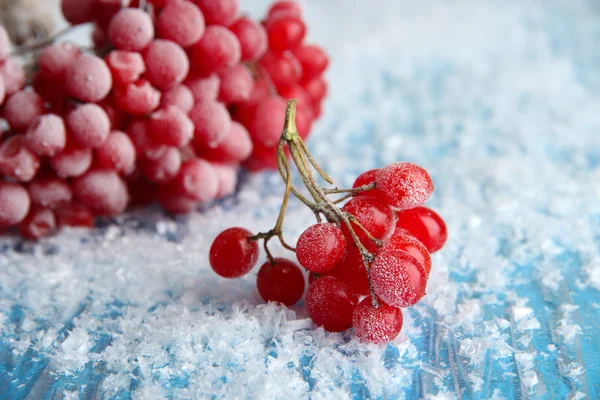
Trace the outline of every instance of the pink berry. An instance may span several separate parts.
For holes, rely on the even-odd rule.
[[[277,54],[272,52],[268,52],[260,59],[259,63],[269,76],[272,82],[278,90],[283,90],[300,82],[302,75],[302,68],[300,63],[293,54],[286,52],[281,54]]]
[[[188,57],[182,48],[177,44],[169,40],[157,39],[151,42],[144,53],[144,59],[147,71],[146,76],[153,86],[159,89],[164,90],[171,88],[182,82],[187,75],[190,67]]]
[[[92,18],[93,9],[95,4],[95,0],[61,0],[61,7],[62,13],[65,19],[70,23],[74,25],[81,24],[90,21]]]
[[[108,27],[108,35],[111,42],[118,50],[140,51],[147,47],[154,37],[154,29],[152,21],[149,15],[145,12],[139,9],[129,8],[124,8],[117,13],[112,19]]]
[[[160,157],[165,152],[167,147],[156,142],[149,131],[149,124],[147,120],[143,119],[136,120],[132,120],[129,124],[126,131],[130,137],[136,149],[138,156],[140,159],[145,157],[154,158]]]
[[[407,307],[416,304],[425,294],[427,279],[427,274],[421,263],[407,252],[397,250],[383,251],[373,262],[370,267],[370,272],[373,289],[378,297],[388,304],[395,307]]]
[[[209,254],[209,261],[212,268],[218,275],[227,278],[237,278],[246,274],[256,265],[259,254],[258,242],[249,240],[252,235],[249,231],[243,228],[236,227],[227,229],[219,234],[214,240],[211,246]]]
[[[325,330],[332,332],[339,332],[347,329],[352,326],[352,320],[353,312],[358,302],[357,295],[345,284],[333,277],[329,276],[325,276],[318,279],[309,285],[305,298],[306,307],[309,315],[313,321],[318,326],[323,326]]]
[[[234,33],[240,42],[241,52],[241,61],[254,61],[260,58],[267,51],[268,45],[267,33],[263,26],[248,17],[240,17],[229,29]]]
[[[381,169],[377,175],[376,182],[378,189],[383,192],[389,204],[400,209],[406,209],[415,207],[421,205],[427,201],[434,189],[432,181],[429,175],[425,169],[417,165],[407,162],[399,162],[387,166]]]
[[[279,53],[288,50],[296,49],[302,42],[306,34],[306,26],[300,17],[292,15],[287,15],[267,21],[266,26],[270,50]]]
[[[220,26],[209,26],[200,40],[189,49],[190,62],[198,73],[205,76],[218,71],[224,68],[228,68],[233,66],[239,62],[241,58],[241,51],[240,44],[237,38],[231,31],[224,27]]]
[[[106,63],[111,71],[114,82],[119,85],[131,83],[137,81],[146,70],[144,60],[140,53],[121,50],[112,50],[106,58]]]
[[[26,82],[26,77],[24,69],[21,65],[11,58],[7,58],[3,63],[0,63],[0,76],[4,83],[6,95],[10,95],[20,90],[25,86]]]
[[[73,192],[78,201],[92,210],[98,215],[104,215],[108,216],[120,214],[125,210],[128,202],[128,196],[127,187],[125,183],[114,170],[92,170],[73,180]]]
[[[428,249],[431,254],[441,249],[447,240],[447,229],[444,220],[434,211],[425,207],[416,207],[408,210],[402,210],[398,212],[398,221],[395,227],[404,229],[421,242]]]
[[[272,264],[268,261],[261,266],[257,275],[256,282],[258,291],[262,299],[266,302],[277,302],[289,306],[296,304],[301,298],[304,292],[305,284],[304,276],[301,269],[293,262],[284,258],[275,258],[275,264]]]
[[[24,135],[14,135],[5,140],[0,146],[0,172],[5,175],[22,182],[28,182],[32,180],[36,174],[40,166],[40,158],[27,147]]]
[[[81,54],[67,69],[65,73],[65,87],[68,94],[81,101],[86,102],[95,102],[101,100],[107,96],[112,86],[112,77],[109,69],[105,62],[100,58],[94,55],[86,54]]]
[[[133,115],[144,115],[149,113],[156,109],[160,103],[161,93],[156,89],[145,79],[141,79],[137,81],[114,89],[114,99],[115,103],[120,109]]]
[[[206,23],[210,25],[218,25],[229,26],[235,19],[239,11],[239,5],[238,0],[195,0],[196,4],[200,7],[206,19]]]
[[[151,182],[159,184],[167,183],[177,176],[182,164],[182,159],[181,154],[177,148],[169,147],[161,154],[155,158],[147,158],[141,161],[141,166],[144,176]]]
[[[238,163],[247,159],[252,154],[253,145],[248,132],[243,126],[237,122],[232,122],[230,131],[222,141],[214,148],[208,146],[202,142],[195,143],[195,150],[199,156],[208,160],[223,163]]]
[[[248,128],[250,135],[255,143],[259,143],[267,147],[276,147],[279,141],[285,120],[286,107],[287,105],[285,100],[278,96],[274,96],[266,99],[259,104],[255,109],[254,116]]]
[[[57,227],[56,219],[53,211],[42,207],[32,206],[27,216],[19,225],[19,232],[22,237],[32,240],[37,240],[43,237],[48,236],[55,232]]]
[[[28,192],[22,185],[12,182],[0,181],[0,228],[7,228],[18,224],[25,218],[30,208],[30,198]]]
[[[68,226],[73,227],[86,227],[90,228],[94,226],[94,217],[88,208],[78,203],[72,203],[66,204],[55,210],[55,214],[59,228],[60,227]]]
[[[186,85],[181,84],[174,87],[164,92],[161,97],[160,108],[166,108],[170,106],[173,106],[178,108],[187,114],[192,108],[194,104],[194,98],[190,89]]]
[[[60,178],[64,178],[80,176],[90,168],[92,161],[92,150],[88,148],[67,147],[67,148],[50,159],[50,164]]]
[[[113,99],[109,97],[98,103],[98,104],[105,112],[109,118],[110,122],[110,128],[116,130],[121,129],[125,122],[128,116],[114,104]]]
[[[219,97],[219,101],[223,102],[227,104],[238,103],[248,99],[251,95],[254,84],[254,79],[251,73],[247,67],[241,64],[235,66],[221,71],[219,75],[221,81]]]
[[[3,115],[6,120],[12,129],[16,131],[25,131],[34,120],[45,113],[44,100],[36,92],[28,91],[19,91],[8,97],[4,105]]]
[[[51,209],[57,208],[71,202],[72,198],[72,193],[68,182],[63,179],[50,176],[51,177],[37,178],[28,184],[28,188],[32,204]]]
[[[47,114],[38,117],[31,123],[25,135],[27,146],[34,152],[40,156],[51,156],[63,150],[66,144],[66,134],[64,122],[60,116],[53,114]]]
[[[196,103],[208,101],[216,101],[220,90],[220,78],[215,74],[205,77],[200,77],[188,78],[183,84],[188,88],[189,88]]]
[[[294,54],[301,64],[303,73],[303,79],[307,80],[313,78],[318,77],[324,73],[329,64],[329,58],[322,48],[315,45],[303,45],[294,50]]]
[[[99,147],[106,139],[110,132],[111,126],[111,122],[108,115],[103,108],[95,104],[90,103],[81,105],[68,113],[65,121],[69,134],[69,138],[74,140],[77,144],[83,147]]]
[[[283,15],[290,15],[300,17],[302,14],[302,9],[300,5],[297,1],[291,0],[282,0],[274,3],[269,9],[267,14],[269,19],[273,19]]]
[[[199,206],[199,201],[183,196],[174,190],[172,183],[168,183],[168,184],[160,186],[158,191],[157,198],[160,205],[166,212],[177,215],[182,214],[187,214],[194,211]]]
[[[203,160],[197,159],[191,159],[183,163],[177,176],[174,181],[175,187],[178,193],[182,194],[183,196],[203,203],[211,201],[215,199],[218,191],[219,182],[216,174],[211,164]]]
[[[378,344],[386,343],[395,339],[399,334],[402,328],[403,322],[403,318],[401,310],[384,303],[380,299],[378,308],[373,307],[372,298],[369,296],[360,302],[354,311],[353,318],[353,327],[359,339],[363,341]]]
[[[192,138],[194,134],[194,125],[192,121],[183,111],[176,107],[171,106],[167,108],[159,109],[152,114],[149,120],[149,131],[156,143],[163,144],[168,146],[181,147],[185,146]]]
[[[204,144],[210,147],[215,147],[224,139],[231,129],[231,118],[229,112],[222,103],[207,101],[205,102],[197,103],[190,112],[189,116],[193,123],[195,128],[195,140]]]
[[[217,176],[218,184],[218,190],[215,198],[220,198],[234,194],[235,192],[238,180],[238,166],[234,164],[226,164],[212,163],[213,170],[214,170]]]
[[[58,42],[50,45],[42,50],[38,59],[39,74],[47,79],[62,83],[64,80],[65,73],[69,66],[76,61],[81,54],[81,52],[77,47],[70,43],[66,42]]]
[[[404,251],[411,255],[420,262],[428,276],[431,270],[431,256],[425,245],[415,238],[397,231],[385,242],[383,251],[394,250],[399,250]]]
[[[296,254],[301,265],[308,270],[317,273],[321,273],[329,271],[336,267],[342,260],[346,251],[346,240],[340,228],[336,225],[332,223],[320,223],[308,227],[302,234],[298,240],[296,248]]]
[[[135,170],[136,154],[136,150],[129,136],[123,132],[119,131],[112,131],[103,144],[96,149],[96,157],[99,167],[107,169],[113,169],[123,175],[129,175]]]
[[[188,47],[198,42],[204,33],[205,27],[204,17],[201,11],[193,2],[182,1],[168,3],[160,13],[156,22],[158,37],[172,41],[183,47]]]

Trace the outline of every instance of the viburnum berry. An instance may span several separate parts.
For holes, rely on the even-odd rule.
[[[68,94],[80,101],[87,102],[97,102],[107,96],[112,86],[112,76],[110,70],[102,58],[89,54],[82,54],[65,70],[65,88]]]
[[[305,298],[306,307],[309,315],[313,321],[318,326],[322,326],[326,330],[332,332],[339,332],[347,329],[352,326],[352,318],[354,310],[358,302],[358,296],[344,283],[331,276],[325,276],[318,279],[309,285]]]
[[[395,227],[395,217],[391,208],[380,199],[372,197],[354,197],[343,206],[342,210],[352,215],[360,225],[361,224],[375,239],[383,240],[391,235]],[[361,230],[358,226],[353,224],[353,228],[356,234],[365,246],[371,247],[372,243],[367,234]],[[342,229],[348,241],[353,239],[347,227],[342,224]]]
[[[45,112],[44,99],[35,92],[29,91],[18,91],[6,99],[3,109],[3,116],[14,131],[25,131],[34,119],[44,114]]]
[[[267,51],[268,43],[267,34],[263,26],[250,18],[246,17],[241,17],[229,28],[236,36],[240,44],[242,61],[254,61],[258,59]]]
[[[72,191],[67,181],[59,178],[50,176],[51,177],[36,177],[33,181],[29,183],[28,188],[32,204],[52,209],[56,209],[72,201]]]
[[[268,20],[266,24],[266,28],[270,50],[278,53],[283,51],[296,49],[302,42],[306,33],[306,26],[300,17],[292,15],[282,15],[278,17]]]
[[[397,307],[407,307],[416,304],[425,294],[427,279],[427,273],[419,261],[407,252],[398,250],[385,251],[378,255],[371,265],[369,271],[374,291],[376,295],[389,305]]]
[[[112,44],[119,50],[136,51],[142,50],[148,46],[154,37],[154,28],[152,20],[148,14],[142,10],[131,8],[124,8],[117,13],[110,21],[108,28],[108,36]]]
[[[310,271],[317,273],[322,273],[333,269],[340,263],[346,251],[346,240],[342,231],[339,227],[331,223],[322,223],[310,226],[304,231],[298,240],[296,247],[296,253],[298,260],[303,267]]]
[[[379,300],[378,308],[373,306],[372,298],[369,296],[362,300],[355,309],[353,315],[353,327],[359,339],[363,341],[378,344],[390,342],[396,338],[402,329],[403,323],[403,318],[402,311],[398,308],[393,307]]]
[[[170,40],[183,47],[188,47],[198,42],[204,33],[205,29],[205,23],[204,16],[198,6],[190,1],[172,1],[163,8],[158,16],[156,23],[158,36],[164,39]]]
[[[18,224],[25,218],[29,211],[31,203],[30,197],[27,190],[20,184],[12,182],[0,181],[0,228],[4,229]]]
[[[54,212],[50,209],[36,206],[32,206],[27,216],[19,225],[19,231],[22,237],[29,239],[36,240],[49,235],[55,231],[57,227],[56,218]]]
[[[211,246],[209,256],[209,261],[212,268],[218,275],[227,278],[236,278],[247,274],[256,264],[258,259],[259,251],[258,243],[249,239],[252,235],[249,231],[243,228],[236,227],[227,229],[219,234],[214,240]]]
[[[38,156],[28,148],[24,135],[14,135],[5,140],[0,146],[0,172],[5,175],[21,182],[29,182],[34,178],[40,166],[40,160]]]
[[[55,210],[55,214],[58,226],[61,227],[65,226],[76,227],[87,227],[89,228],[94,226],[94,219],[93,215],[89,209],[81,204],[74,202],[62,206]]]
[[[275,258],[275,265],[268,261],[263,264],[259,270],[256,282],[258,291],[262,299],[266,302],[278,302],[288,306],[296,304],[301,298],[304,292],[305,284],[304,276],[300,268],[296,264],[289,260],[284,258]]]
[[[111,123],[108,115],[103,108],[95,104],[89,103],[81,105],[68,113],[65,121],[69,134],[69,138],[73,140],[79,145],[83,147],[98,147],[104,142],[110,133]]]
[[[383,192],[388,203],[393,206],[400,209],[407,209],[422,205],[430,196],[434,188],[431,178],[425,169],[415,164],[407,162],[401,162],[388,165],[380,170],[377,176],[376,181],[377,188]]]
[[[271,5],[267,13],[268,19],[273,19],[283,15],[290,15],[300,17],[302,14],[302,9],[300,5],[297,1],[293,0],[281,0],[283,1],[278,1]]]
[[[335,277],[350,286],[354,292],[358,295],[364,296],[369,295],[370,291],[369,285],[368,274],[361,254],[358,248],[353,244],[348,246],[346,254],[340,263],[332,270],[327,273],[327,274]]]
[[[447,240],[447,229],[444,221],[436,212],[429,208],[425,207],[417,207],[407,210],[402,210],[397,213],[398,219],[396,226],[407,231],[425,245],[429,252],[433,253],[441,249]]]
[[[420,262],[428,276],[431,270],[431,256],[426,246],[414,237],[405,234],[401,231],[397,231],[384,243],[383,251],[394,250],[399,250],[407,252]]]
[[[369,185],[375,183],[378,172],[379,174],[379,169],[373,169],[362,173],[356,179],[353,185],[353,189]],[[376,188],[356,193],[357,196],[366,196],[377,197],[381,199],[385,198],[382,192]]]
[[[97,169],[89,171],[80,177],[73,179],[73,192],[77,200],[84,205],[90,208],[96,215],[105,216],[110,216],[122,213],[126,208],[128,201],[128,196],[127,187],[125,183],[114,170],[106,170]]]

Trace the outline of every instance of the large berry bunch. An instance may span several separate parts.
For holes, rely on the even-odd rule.
[[[91,226],[95,216],[114,216],[124,211],[128,205],[143,205],[157,200],[166,211],[177,214],[190,212],[197,206],[231,193],[236,185],[238,168],[242,165],[253,171],[278,167],[273,165],[288,98],[299,98],[298,121],[303,138],[308,135],[313,121],[318,117],[327,86],[322,76],[328,64],[328,57],[318,46],[304,44],[306,29],[299,6],[293,1],[278,1],[271,7],[265,20],[260,22],[239,14],[239,0],[62,0],[61,6],[65,19],[74,25],[93,23],[93,49],[81,49],[72,44],[53,40],[13,48],[4,28],[0,25],[0,96],[2,131],[0,138],[0,229],[17,227],[23,236],[35,239],[53,232],[61,225]]]
[[[270,238],[277,237],[285,248],[295,252],[298,262],[308,273],[309,286],[305,296],[307,311],[314,322],[329,331],[340,331],[353,327],[360,339],[376,343],[389,342],[399,334],[403,322],[401,308],[412,306],[424,296],[431,267],[431,253],[441,249],[447,238],[445,223],[437,213],[423,206],[434,189],[430,176],[422,167],[406,162],[395,163],[382,168],[365,172],[358,177],[351,189],[325,188],[318,186],[313,169],[329,184],[334,184],[309,153],[295,122],[297,118],[295,101],[290,101],[283,131],[279,143],[276,161],[286,186],[283,202],[275,227],[267,232],[254,235],[244,228],[230,228],[218,235],[211,247],[209,261],[214,271],[222,277],[233,278],[245,275],[256,265],[259,255],[258,240],[264,240],[264,247],[268,259],[260,268],[257,275],[257,290],[264,301],[274,301],[290,306],[302,299],[305,287],[305,274],[293,260],[272,257],[267,245]],[[318,223],[307,228],[299,238],[295,248],[284,240],[282,227],[290,193],[294,195],[314,212]],[[286,154],[288,150],[309,194],[306,198],[292,184],[290,167]],[[331,195],[343,195],[331,200]]]

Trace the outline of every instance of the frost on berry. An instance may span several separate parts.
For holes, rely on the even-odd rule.
[[[15,225],[21,222],[26,216],[29,211],[31,202],[30,197],[26,189],[21,185],[16,183],[0,181],[0,228],[7,228]]]
[[[397,208],[404,209],[412,208],[421,205],[427,201],[433,191],[434,187],[431,178],[425,169],[417,165],[407,162],[401,162],[389,165],[381,169],[376,177],[377,188],[383,192],[389,204]]]
[[[302,266],[310,271],[317,273],[322,273],[333,269],[340,263],[346,251],[346,240],[343,233],[339,227],[331,223],[323,223],[310,226],[304,231],[297,242],[296,253],[299,261]]]
[[[431,270],[431,256],[426,246],[414,237],[406,234],[402,231],[397,229],[396,232],[384,243],[383,251],[392,250],[399,250],[407,252],[420,262],[428,276]]]
[[[403,251],[395,250],[390,250],[378,255],[370,267],[370,272],[374,293],[389,305],[397,307],[407,307],[413,305],[417,302],[424,296],[427,282],[427,273],[419,261],[408,253]]]
[[[256,281],[258,291],[262,299],[266,302],[278,302],[287,306],[291,306],[297,303],[301,298],[304,292],[305,283],[304,276],[301,269],[293,262],[284,258],[275,258],[275,265],[268,261],[263,264],[259,270]]]
[[[403,321],[402,311],[385,303],[380,300],[377,308],[373,307],[372,298],[369,296],[362,300],[358,305],[354,311],[353,318],[353,327],[359,339],[363,341],[378,344],[386,343],[391,341],[396,338],[402,329]]]
[[[317,326],[321,326],[326,330],[332,332],[339,332],[347,329],[352,326],[352,317],[354,309],[358,302],[357,296],[347,285],[333,277],[329,276],[325,276],[318,279],[310,284],[305,297],[305,301],[308,313],[312,320]]]

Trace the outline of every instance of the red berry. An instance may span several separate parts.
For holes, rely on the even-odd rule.
[[[288,50],[296,49],[302,42],[306,34],[306,26],[300,17],[292,15],[282,15],[280,17],[267,21],[266,26],[270,50],[279,53]]]
[[[251,95],[254,83],[254,79],[248,68],[241,64],[235,66],[221,71],[219,75],[221,82],[219,96],[219,101],[226,103],[226,104],[237,103],[247,100]]]
[[[239,5],[238,0],[195,0],[196,4],[200,7],[206,19],[206,23],[210,25],[218,25],[229,26],[235,19],[239,11]]]
[[[121,50],[112,50],[106,58],[106,63],[111,71],[114,82],[119,85],[131,83],[137,81],[146,70],[144,60],[140,53]]]
[[[192,108],[194,104],[194,98],[190,89],[186,86],[182,84],[174,87],[163,93],[161,97],[160,108],[166,108],[170,106],[174,106],[178,108],[187,114]]]
[[[57,227],[56,219],[53,211],[46,208],[36,207],[32,207],[28,215],[19,225],[19,231],[22,237],[33,240],[36,240],[54,233]]]
[[[413,236],[426,246],[429,252],[433,253],[441,249],[447,240],[447,229],[443,219],[434,211],[426,207],[414,207],[416,208],[398,211],[398,220],[396,226],[406,230]]]
[[[302,75],[302,68],[300,62],[296,59],[294,55],[288,52],[278,54],[271,52],[267,52],[259,61],[260,66],[262,66],[269,76],[272,82],[279,91],[283,90],[300,82]]]
[[[154,87],[163,90],[171,88],[182,82],[187,75],[190,67],[188,58],[184,50],[177,44],[169,40],[157,39],[151,42],[144,53],[144,59],[146,66],[146,77]]]
[[[231,118],[229,112],[222,103],[211,101],[206,101],[196,104],[189,114],[189,116],[193,123],[195,128],[195,140],[209,147],[215,147],[222,142],[231,129]]]
[[[61,0],[61,10],[64,17],[68,22],[74,25],[81,24],[90,21],[92,17],[92,14],[95,3],[95,0]]]
[[[26,80],[26,75],[24,70],[21,65],[11,58],[7,58],[3,63],[0,63],[0,76],[4,83],[6,95],[10,95],[20,90],[25,86]]]
[[[380,200],[376,198],[366,197],[354,197],[343,206],[342,210],[353,215],[356,219],[374,238],[382,240],[390,236],[394,230],[395,222],[394,214],[390,207]],[[373,242],[368,237],[357,225],[353,224],[353,229],[363,245],[371,250]],[[348,241],[353,241],[352,237],[346,226],[342,224],[342,228]]]
[[[43,49],[38,58],[38,62],[39,74],[45,78],[60,83],[64,81],[65,72],[72,63],[80,56],[81,52],[77,47],[70,43],[66,42],[61,42],[57,43],[54,43]]]
[[[183,47],[188,47],[198,42],[204,33],[205,29],[205,22],[204,17],[201,11],[196,5],[191,2],[185,1],[177,1],[167,4],[161,11],[156,22],[158,36],[164,39],[170,40]]]
[[[45,113],[44,99],[35,92],[29,91],[19,91],[10,96],[5,102],[3,112],[3,116],[14,131],[25,131],[34,120]]]
[[[190,61],[198,73],[202,75],[207,76],[222,69],[234,66],[241,60],[241,51],[240,44],[237,38],[231,31],[224,27],[220,26],[209,26],[200,40],[194,45],[189,48]]]
[[[229,29],[234,33],[240,42],[241,52],[241,61],[254,61],[258,59],[267,51],[268,45],[268,41],[266,31],[262,25],[247,17],[240,17]]]
[[[141,166],[144,176],[153,183],[162,184],[170,181],[177,176],[182,164],[182,159],[180,151],[170,146],[167,150],[158,156],[160,157],[152,158],[147,158],[142,161]]]
[[[264,170],[278,170],[277,159],[277,147],[267,147],[259,143],[253,143],[253,151],[249,158],[244,161],[243,166],[248,170],[252,172],[256,172]]]
[[[377,176],[376,182],[378,189],[382,191],[386,197],[388,203],[393,206],[402,209],[412,208],[423,204],[430,196],[434,189],[430,176],[424,168],[409,162],[399,162],[387,166],[381,169]]]
[[[383,252],[377,256],[370,267],[370,272],[373,288],[377,296],[389,305],[397,307],[406,307],[416,304],[425,294],[427,279],[427,273],[419,261],[415,258],[406,252],[397,250],[391,250]]]
[[[149,120],[149,131],[156,143],[162,144],[167,146],[182,147],[188,144],[194,135],[194,125],[192,121],[183,111],[176,107],[170,106],[171,107],[159,109],[152,114]]]
[[[68,113],[65,121],[69,134],[69,138],[74,140],[77,144],[83,147],[98,147],[104,142],[110,133],[111,125],[110,118],[103,108],[98,105],[89,103],[80,106]]]
[[[6,96],[6,89],[4,83],[4,82],[0,76],[0,106],[3,104]]]
[[[114,103],[111,98],[107,98],[97,104],[105,111],[110,121],[110,129],[117,130],[122,129],[128,117],[128,115],[117,107]]]
[[[112,131],[103,144],[96,149],[96,157],[99,167],[107,169],[113,169],[123,175],[130,175],[135,170],[136,154],[136,150],[129,136],[123,132],[119,131]]]
[[[302,9],[299,3],[293,0],[282,0],[274,3],[270,8],[267,14],[269,19],[272,19],[282,15],[291,15],[300,17],[302,14]]]
[[[121,109],[133,115],[143,115],[151,112],[159,106],[161,93],[152,86],[149,82],[144,79],[137,80],[139,81],[115,88],[113,97],[116,105]]]
[[[303,79],[306,80],[320,76],[327,69],[329,62],[329,58],[323,49],[315,45],[304,45],[294,50],[294,54],[301,64],[303,72]]]
[[[0,181],[0,228],[4,229],[15,225],[21,222],[25,218],[29,211],[31,202],[30,197],[26,189],[22,185],[12,182]]]
[[[152,21],[149,14],[139,9],[129,8],[124,8],[117,13],[112,19],[108,27],[108,35],[111,42],[117,49],[131,51],[141,51],[149,45],[154,36],[154,29]]]
[[[219,182],[216,173],[210,163],[200,159],[191,159],[183,163],[177,176],[174,181],[176,191],[186,197],[204,203],[214,200],[218,191]]]
[[[413,237],[402,233],[403,232],[395,232],[385,243],[382,251],[399,250],[407,252],[419,261],[429,276],[431,269],[431,257],[429,252],[425,246],[420,241]]]
[[[51,209],[55,209],[72,201],[72,193],[69,184],[63,179],[52,177],[46,177],[44,178],[37,178],[28,185],[29,192],[32,204]]]
[[[386,343],[391,341],[397,337],[402,328],[403,322],[403,318],[401,310],[384,303],[380,299],[378,308],[373,307],[372,298],[369,296],[362,300],[358,305],[354,311],[353,318],[353,327],[359,339],[363,341],[378,344]]]
[[[157,195],[157,199],[160,205],[166,212],[177,215],[180,214],[187,214],[193,211],[198,207],[199,201],[183,196],[174,189],[172,183],[167,184],[159,187]]]
[[[132,120],[126,130],[127,133],[130,137],[136,149],[138,157],[141,159],[145,157],[154,158],[160,157],[165,152],[167,147],[156,142],[149,131],[149,122],[145,119],[139,119],[137,120]]]
[[[63,150],[66,144],[66,135],[65,126],[63,120],[60,116],[53,114],[48,114],[37,117],[29,127],[25,136],[26,143],[29,149],[33,151],[40,156],[51,156]]]
[[[253,145],[248,132],[242,125],[237,122],[232,122],[230,131],[222,141],[217,146],[213,148],[200,141],[195,143],[194,147],[198,156],[208,160],[223,163],[238,163],[247,159],[251,154],[253,149]]]
[[[40,158],[27,147],[24,135],[14,135],[5,140],[0,146],[0,171],[4,175],[13,178],[18,181],[25,182],[31,181],[38,171],[40,164]]]
[[[379,169],[373,169],[362,173],[356,179],[353,185],[353,189],[368,185],[375,182]],[[377,197],[381,199],[384,199],[382,192],[376,188],[366,191],[359,192],[355,195],[360,196],[364,196]]]
[[[73,202],[62,206],[54,211],[57,221],[59,227],[67,226],[74,227],[94,227],[94,217],[88,208],[78,203]]]
[[[216,198],[220,198],[231,195],[235,192],[238,179],[238,166],[234,164],[225,164],[213,163],[212,166],[217,176],[218,182],[218,190]]]
[[[285,100],[278,96],[274,96],[266,99],[257,106],[254,112],[254,116],[248,128],[250,134],[254,142],[262,145],[266,147],[276,147],[279,141],[284,124],[287,104]]]
[[[311,99],[314,105],[319,105],[326,96],[328,89],[327,84],[322,77],[318,77],[307,81],[303,81],[301,85],[306,91],[308,95]],[[315,111],[315,117],[318,117],[317,113]]]
[[[88,207],[98,215],[103,215],[110,216],[122,213],[126,208],[128,201],[128,196],[127,187],[125,183],[114,170],[91,170],[82,176],[78,177],[73,180],[73,192],[78,201]]]
[[[272,264],[268,261],[263,264],[258,273],[256,282],[258,291],[262,299],[266,302],[278,302],[287,306],[291,306],[297,303],[301,298],[304,292],[305,283],[304,276],[300,268],[293,262],[284,258],[275,258],[276,263]]]
[[[92,150],[88,148],[83,148],[69,147],[69,146],[64,150],[50,159],[50,164],[59,177],[63,178],[80,176],[88,170],[92,162]]]
[[[196,103],[208,101],[216,101],[220,90],[220,78],[215,74],[205,77],[195,77],[186,79],[183,84],[190,89],[191,92]]]
[[[109,69],[105,62],[100,58],[94,55],[86,54],[81,54],[67,69],[65,73],[65,88],[68,94],[77,99],[84,102],[95,102],[103,99],[109,92],[112,86],[112,77]]]
[[[329,271],[336,267],[341,261],[344,256],[346,249],[346,240],[342,231],[338,226],[332,223],[320,223],[308,227],[302,234],[298,240],[296,249],[296,253],[298,260],[302,266],[310,271],[317,273],[321,273]]]
[[[348,247],[347,251],[343,259],[339,265],[328,273],[330,275],[349,285],[356,294],[365,296],[370,294],[367,270],[365,268],[363,259],[358,248],[352,245]]]
[[[333,332],[339,332],[347,329],[352,326],[352,318],[353,312],[358,302],[357,296],[347,285],[333,277],[329,276],[325,276],[318,279],[309,285],[305,298],[306,307],[309,315],[315,324],[319,326],[323,326],[325,330]]]
[[[0,25],[0,62],[3,62],[7,58],[10,53],[12,47],[10,38],[4,26]]]
[[[252,235],[247,229],[234,227],[227,229],[219,234],[214,240],[211,246],[209,256],[209,261],[212,268],[218,275],[227,278],[235,278],[240,277],[248,273],[255,265],[258,259],[259,253],[258,242],[249,240]]]

